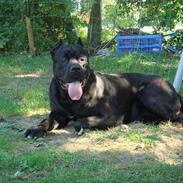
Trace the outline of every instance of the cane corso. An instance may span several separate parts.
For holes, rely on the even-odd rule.
[[[53,62],[53,77],[50,86],[49,94],[51,110],[48,119],[42,120],[36,129],[29,129],[25,132],[25,136],[35,138],[42,136],[53,129],[57,122],[57,128],[65,128],[70,120],[74,121],[74,125],[76,132],[80,133],[85,128],[102,130],[119,125],[123,123],[127,123],[135,121],[142,121],[147,123],[152,122],[169,121],[183,123],[183,102],[182,98],[175,90],[172,85],[163,78],[156,75],[147,75],[139,73],[125,73],[117,75],[115,74],[105,74],[93,71],[89,65],[89,59],[87,54],[80,39],[74,46],[67,45],[61,42],[57,43],[51,51],[51,54]]]

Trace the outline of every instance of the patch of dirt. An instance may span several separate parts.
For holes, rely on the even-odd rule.
[[[174,163],[182,163],[183,161],[183,127],[179,126],[180,125],[175,126],[170,124],[166,124],[162,130],[160,137],[160,140],[156,142],[154,147],[153,147],[152,151],[158,159],[166,162],[171,164]]]
[[[158,132],[158,139],[151,148],[145,148],[142,144],[132,141],[125,139],[123,135],[116,139],[108,139],[101,143],[96,142],[95,132],[90,131],[81,136],[77,136],[71,123],[67,128],[59,130],[54,130],[49,133],[46,138],[37,141],[35,145],[37,147],[43,146],[47,146],[53,148],[57,150],[65,150],[70,152],[83,151],[87,151],[103,153],[112,152],[128,152],[128,154],[131,154],[138,159],[144,159],[151,158],[168,163],[173,164],[178,164],[183,162],[183,127],[179,125],[174,125],[170,123],[159,126],[160,130]],[[22,131],[22,135],[27,128],[34,127],[46,116],[29,116],[27,117],[20,117],[12,119],[8,119],[7,121],[15,123]],[[123,130],[128,130],[129,128],[138,129],[143,129],[143,132],[146,133],[146,125],[141,123],[133,123],[127,126],[125,125],[121,127],[125,129]],[[123,157],[121,158],[125,160],[127,158]],[[92,139],[90,135],[87,134],[92,134]],[[106,133],[105,131],[102,133]]]

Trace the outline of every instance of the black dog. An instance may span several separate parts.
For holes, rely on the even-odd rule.
[[[48,119],[42,121],[36,129],[29,129],[25,132],[25,136],[29,136],[33,138],[42,136],[54,128],[55,121],[58,123],[57,129],[66,127],[69,121],[74,120],[75,131],[80,132],[83,128],[98,129],[105,129],[124,123],[128,123],[134,121],[139,121],[150,122],[151,120],[159,122],[162,120],[170,120],[173,122],[178,122],[183,123],[183,101],[180,95],[176,93],[176,92],[172,85],[160,76],[152,75],[146,75],[138,73],[126,73],[119,75],[112,75],[95,72],[90,69],[88,59],[87,53],[83,50],[83,46],[79,38],[77,45],[71,47],[62,43],[57,43],[51,52],[53,63],[53,71],[54,75],[50,85],[49,97],[50,97],[51,112]]]

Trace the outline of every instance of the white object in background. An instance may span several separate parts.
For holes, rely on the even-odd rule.
[[[180,57],[180,61],[179,64],[175,77],[173,85],[176,91],[179,92],[180,90],[181,85],[183,77],[183,51]]]

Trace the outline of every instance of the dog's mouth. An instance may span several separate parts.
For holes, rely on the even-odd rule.
[[[86,80],[82,80],[84,81],[77,81],[65,83],[66,82],[59,81],[59,82],[61,85],[62,89],[67,90],[69,97],[73,100],[80,100],[83,94],[83,89],[86,84]]]
[[[72,100],[80,100],[81,97],[83,93],[83,91],[82,84],[83,86],[82,82],[76,81],[75,82],[67,83],[67,89],[69,96]]]

